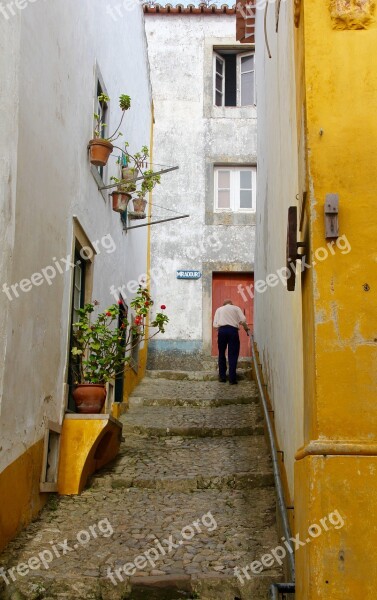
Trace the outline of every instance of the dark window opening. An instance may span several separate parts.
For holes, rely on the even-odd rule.
[[[225,106],[237,106],[237,65],[236,54],[228,54],[222,56],[225,61]]]
[[[119,403],[123,402],[124,378],[125,374],[123,370],[122,372],[117,374],[115,381],[114,402]],[[128,308],[125,304],[122,298],[119,298],[123,301],[120,305],[120,309],[118,319],[118,325],[119,329],[124,322],[127,317],[128,313]],[[121,344],[124,349],[124,356],[126,352],[127,329],[125,327],[122,331],[122,337]]]
[[[102,123],[106,125],[100,133],[100,137],[106,138],[111,133],[108,130],[108,116],[109,108],[107,102],[99,102],[98,98],[101,94],[105,93],[103,89],[99,80],[97,80],[97,91],[96,104],[96,108],[95,112],[100,116]],[[97,167],[98,172],[102,179],[104,175],[104,167]]]
[[[74,323],[78,321],[79,317],[79,309],[84,307],[85,301],[85,283],[87,268],[86,262],[82,258],[80,255],[80,250],[76,248],[75,253],[75,257],[74,276],[72,294],[72,303],[71,326],[69,350],[70,354],[69,358],[68,381],[69,388],[68,407],[68,412],[76,412],[75,404],[72,395],[73,387],[75,384],[75,380],[74,373],[78,364],[78,357],[73,356],[71,351],[74,343],[73,335]]]

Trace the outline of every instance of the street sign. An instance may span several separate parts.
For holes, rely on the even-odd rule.
[[[178,270],[177,273],[177,279],[192,279],[196,280],[201,278],[202,274],[200,271],[190,270]]]

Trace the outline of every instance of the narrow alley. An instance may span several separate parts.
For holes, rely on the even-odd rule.
[[[184,598],[197,598],[203,600],[261,600],[267,597],[270,584],[280,578],[279,566],[272,567],[257,576],[237,578],[233,569],[247,566],[277,545],[273,476],[263,431],[263,422],[256,389],[248,363],[243,362],[239,371],[241,381],[236,387],[218,382],[215,369],[198,372],[170,371],[149,371],[130,399],[130,409],[123,418],[123,441],[119,455],[107,468],[97,473],[81,496],[52,498],[38,519],[13,540],[0,558],[0,563],[4,568],[0,596],[1,600],[170,600]],[[24,577],[20,565],[29,563],[33,556],[40,563],[38,569]]]

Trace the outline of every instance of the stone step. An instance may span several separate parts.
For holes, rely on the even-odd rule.
[[[202,366],[203,370],[207,370],[211,371],[213,370],[217,370],[218,362],[218,357],[212,357],[210,358],[204,358],[202,361]],[[252,359],[250,358],[239,358],[237,366],[237,370],[242,369],[250,369],[252,366]]]
[[[271,569],[242,582],[235,576],[234,568],[248,566],[278,545],[276,530],[274,489],[270,487],[265,489],[235,490],[209,490],[186,493],[131,489],[106,490],[94,488],[86,489],[80,497],[62,497],[56,504],[54,511],[44,510],[37,521],[31,524],[12,542],[0,558],[5,572],[53,547],[60,549],[60,558],[51,558],[47,569],[42,567],[23,576],[16,573],[16,581],[8,585],[0,578],[0,597],[9,600],[104,600],[190,598],[189,592],[201,600],[244,600],[265,600],[270,583],[281,579],[281,570],[274,564]],[[65,540],[70,549],[64,554],[61,544]],[[128,575],[119,569],[128,563]],[[97,536],[82,534],[90,531],[91,526]],[[172,591],[176,596],[158,595]],[[86,543],[76,543],[81,538]]]
[[[0,600],[195,600],[266,600],[270,597],[269,592],[271,585],[282,580],[282,575],[279,569],[270,569],[264,573],[257,575],[249,575],[249,579],[244,579],[242,584],[236,577],[227,577],[217,573],[205,575],[168,575],[124,577],[122,582],[116,580],[116,587],[106,576],[88,577],[79,576],[63,578],[58,576],[49,578],[34,574],[25,580],[12,583],[7,587],[0,583]]]
[[[262,435],[264,431],[263,421],[259,407],[255,403],[250,405],[220,406],[199,409],[190,407],[174,408],[161,406],[153,407],[132,407],[121,419],[124,426],[123,431],[126,438],[130,434],[136,434],[154,436],[223,437],[258,435]]]
[[[176,381],[218,381],[218,371],[213,369],[214,370],[192,371],[164,370],[147,370],[145,382],[149,379],[160,379]],[[239,381],[252,380],[252,372],[251,368],[246,369],[237,369],[237,376]]]
[[[236,385],[231,386],[229,383],[223,383],[216,381],[208,381],[170,380],[163,379],[145,378],[135,389],[130,398],[158,398],[166,400],[173,399],[190,399],[200,401],[212,400],[217,401],[225,400],[229,403],[238,403],[235,401],[252,398],[257,399],[258,395],[256,383],[249,381],[241,381]]]
[[[167,438],[152,438],[146,439],[131,435],[127,436],[120,453],[113,463],[92,478],[91,483],[93,487],[102,487],[115,489],[132,487],[171,491],[191,492],[200,489],[238,489],[270,486],[274,484],[271,462],[267,452],[264,436],[225,438],[205,438],[197,439],[177,437]]]
[[[222,406],[258,404],[259,400],[258,396],[252,396],[225,398],[213,398],[213,399],[193,397],[185,398],[180,397],[176,398],[168,398],[155,396],[151,397],[139,396],[131,396],[128,401],[129,407],[151,407],[155,406],[176,407],[190,407],[199,409],[204,408],[208,408]]]

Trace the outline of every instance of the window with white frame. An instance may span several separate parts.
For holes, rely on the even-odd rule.
[[[255,75],[254,52],[238,52],[224,49],[215,51],[213,61],[213,101],[216,106],[251,106],[256,103],[255,96]]]
[[[214,169],[215,211],[242,212],[254,212],[256,207],[256,168],[251,166],[245,167],[225,167],[219,166]]]

